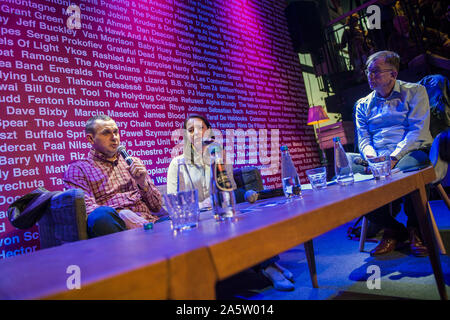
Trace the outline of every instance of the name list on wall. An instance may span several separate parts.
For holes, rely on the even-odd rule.
[[[37,227],[26,231],[15,230],[7,221],[6,210],[14,200],[39,187],[49,190],[63,190],[63,174],[70,162],[85,158],[90,147],[84,134],[85,121],[96,114],[106,114],[115,119],[120,131],[122,142],[130,153],[143,161],[156,184],[164,184],[173,149],[176,143],[172,138],[173,131],[181,127],[188,113],[204,114],[228,141],[236,155],[235,166],[254,165],[264,168],[267,164],[261,157],[260,146],[251,146],[251,140],[267,137],[267,155],[279,150],[271,150],[272,132],[279,129],[279,145],[287,144],[304,183],[304,170],[319,164],[313,130],[306,123],[308,105],[297,55],[293,51],[284,14],[285,3],[277,0],[194,1],[156,0],[81,0],[74,2],[59,0],[34,1],[26,0],[0,0],[0,259],[37,250],[39,246]],[[67,7],[76,4],[81,12],[81,29],[67,28]],[[266,189],[281,187],[280,170],[263,176]],[[242,135],[244,143],[229,142],[230,131],[237,138]]]

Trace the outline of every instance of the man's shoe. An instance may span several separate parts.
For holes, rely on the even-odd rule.
[[[395,250],[395,249],[400,248],[404,245],[403,241],[398,240],[397,234],[393,231],[385,228],[382,240],[380,242],[370,253],[371,256],[377,256],[389,253]]]
[[[395,238],[383,238],[380,242],[370,253],[371,256],[377,256],[381,255],[386,254],[395,250],[398,242]]]
[[[422,240],[418,229],[416,228],[408,228],[408,229],[410,236],[410,250],[413,255],[417,257],[423,257],[428,256],[428,250],[426,246],[424,244]]]
[[[295,287],[291,281],[287,280],[279,270],[271,266],[270,266],[265,269],[261,270],[262,274],[269,280],[270,280],[273,286],[276,290],[283,291],[291,291],[295,289]]]

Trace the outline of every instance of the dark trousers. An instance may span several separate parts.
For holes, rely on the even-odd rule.
[[[392,216],[389,209],[389,205],[386,205],[375,210],[367,214],[366,216],[369,221],[384,227],[385,228],[390,229],[402,236],[407,237],[407,231],[404,225],[397,221],[394,217],[400,212],[402,202],[403,204],[405,213],[408,218],[407,223],[407,227],[415,228],[419,227],[418,223],[410,197],[406,196],[393,202],[392,203]],[[398,161],[394,168],[398,168],[403,171],[406,170],[413,170],[424,166],[430,164],[427,151],[416,150],[407,154]],[[354,164],[353,165],[353,173],[363,173],[365,168],[363,166]],[[348,154],[351,160],[356,156],[360,157],[360,154]],[[429,193],[429,186],[426,186],[427,193]]]
[[[103,206],[96,209],[88,215],[87,222],[87,229],[88,237],[92,238],[109,234],[126,230],[126,226],[124,221],[120,217],[116,210],[113,207]]]

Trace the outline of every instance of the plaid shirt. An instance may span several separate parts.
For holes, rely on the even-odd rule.
[[[128,170],[128,165],[122,157],[118,157],[113,162],[106,160],[105,156],[93,149],[91,149],[86,159],[79,160],[71,163],[64,175],[64,179],[65,187],[69,189],[74,188],[78,188],[84,191],[85,197],[86,211],[88,215],[99,206],[109,206],[119,211],[123,209],[128,209],[136,213],[151,222],[157,221],[158,217],[150,212],[159,212],[162,206],[162,199],[160,193],[148,176],[147,180],[149,188],[146,192],[140,189]]]

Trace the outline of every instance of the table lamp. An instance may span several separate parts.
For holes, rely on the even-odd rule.
[[[327,163],[327,160],[325,155],[321,147],[320,128],[320,123],[325,122],[329,120],[329,118],[326,113],[321,106],[313,106],[309,109],[308,116],[307,125],[313,125],[313,127],[316,123],[318,125],[319,133],[317,134],[318,138],[318,142],[321,156],[321,163],[323,164]]]

